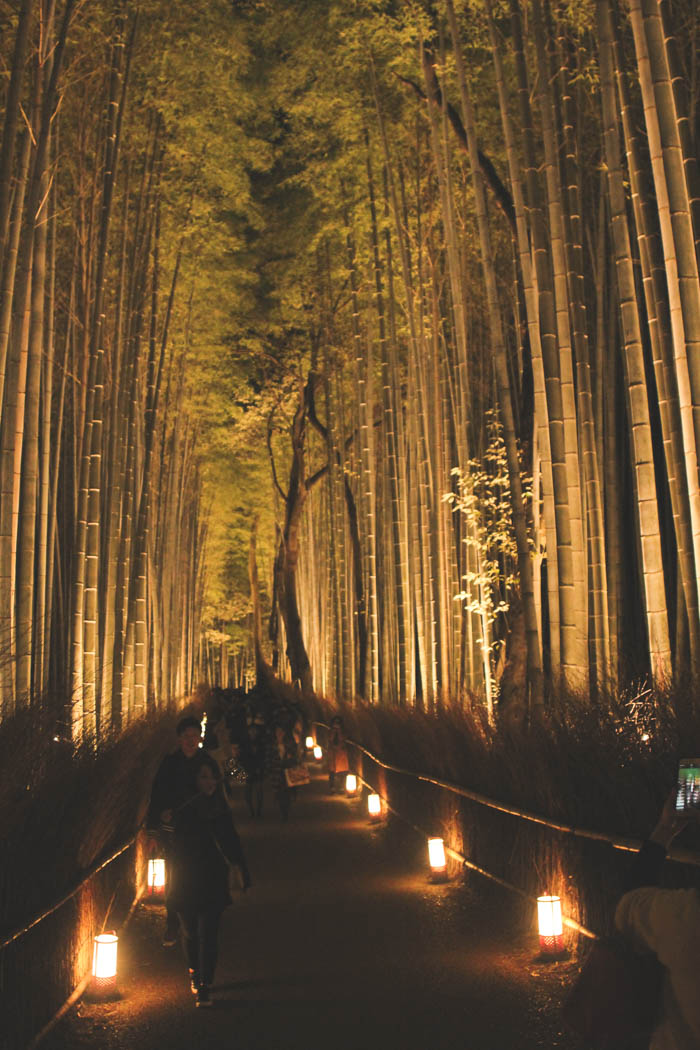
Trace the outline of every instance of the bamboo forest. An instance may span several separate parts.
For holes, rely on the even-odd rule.
[[[584,704],[641,682],[652,690],[695,679],[700,669],[700,176],[700,9],[692,0],[210,0],[0,0],[2,143],[0,194],[0,719],[40,706],[73,742],[111,736],[203,682],[228,688],[275,676],[308,694],[434,712],[467,704],[481,708],[489,724],[520,727],[544,717],[555,695]]]

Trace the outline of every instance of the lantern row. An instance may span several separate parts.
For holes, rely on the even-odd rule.
[[[564,953],[563,925],[561,909],[561,900],[559,896],[546,894],[537,898],[538,932],[541,957],[556,958]],[[443,837],[428,837],[428,858],[432,883],[439,883],[448,881],[447,857]],[[377,822],[382,819],[383,813],[382,799],[379,794],[372,792],[367,797],[368,816],[371,822]],[[346,786],[345,791],[348,798],[355,797],[358,793],[358,778],[354,773],[347,773],[345,782]]]
[[[108,997],[116,992],[118,936],[112,931],[94,937],[91,993],[97,997]],[[540,951],[543,957],[557,957],[564,952],[562,916],[560,896],[544,895],[537,898],[538,929]],[[428,837],[428,859],[432,883],[439,883],[448,881],[447,857],[443,837]],[[148,859],[147,874],[147,895],[151,898],[164,898],[166,874],[164,857]],[[378,793],[371,791],[367,797],[367,811],[370,822],[377,823],[382,820],[384,813],[383,799]],[[360,778],[354,773],[347,773],[345,780],[345,793],[347,798],[357,798],[360,788]],[[311,735],[305,741],[306,749],[313,754],[315,762],[322,762],[324,752]]]

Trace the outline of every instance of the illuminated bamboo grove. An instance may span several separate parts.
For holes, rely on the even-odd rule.
[[[640,676],[659,683],[699,671],[700,288],[697,257],[698,10],[692,0],[405,0],[253,0],[167,5],[158,0],[14,0],[2,8],[3,151],[0,172],[0,545],[3,714],[47,694],[65,698],[72,735],[96,735],[191,687],[196,678],[240,683],[256,662],[319,693],[431,708],[472,696],[513,724],[543,709],[551,690],[590,694]],[[246,577],[252,525],[259,517],[253,603]]]
[[[326,694],[361,696],[373,702],[436,705],[472,693],[516,723],[545,704],[548,687],[586,694],[638,675],[660,683],[698,670],[698,443],[700,420],[697,140],[698,125],[697,6],[653,0],[547,4],[540,0],[439,0],[435,3],[379,4],[278,5],[272,51],[288,33],[291,51],[303,33],[317,45],[296,55],[301,68],[284,79],[289,123],[316,219],[304,289],[306,311],[315,315],[292,428],[279,435],[278,461],[290,436],[294,463],[289,487],[279,483],[281,539],[277,561],[278,593],[288,593],[293,569],[302,627],[283,614],[292,677]]]
[[[200,508],[202,483],[196,433],[202,429],[188,410],[188,376],[184,367],[196,330],[195,284],[188,262],[207,223],[201,215],[207,172],[200,170],[200,207],[194,203],[193,159],[172,160],[179,144],[168,125],[168,96],[152,93],[152,19],[159,11],[125,3],[88,5],[50,0],[21,0],[2,9],[2,166],[0,170],[0,395],[1,400],[0,509],[0,711],[5,718],[26,704],[50,703],[65,735],[96,740],[145,713],[147,709],[188,693],[197,679],[205,525]]]

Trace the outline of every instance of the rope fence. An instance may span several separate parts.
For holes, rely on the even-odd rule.
[[[133,836],[108,858],[93,867],[72,890],[27,924],[13,932],[0,943],[0,951],[23,936],[36,926],[58,910],[77,895],[83,887],[105,868],[111,864],[135,843],[137,836]]]
[[[642,841],[583,828],[551,820],[525,810],[505,804],[452,782],[400,767],[385,761],[354,740],[347,739],[344,743],[364,755],[378,766],[386,771],[427,783],[491,809],[570,836],[607,843],[619,851],[637,852],[642,845]],[[509,890],[524,899],[535,904],[537,899],[513,884],[476,864],[459,851],[445,845],[445,852],[466,867]],[[675,849],[668,853],[668,860],[700,867],[700,855],[689,850]],[[573,919],[562,915],[562,920],[565,925],[590,939],[598,939],[598,935]],[[386,809],[423,836],[430,835],[425,829],[414,824],[391,806],[385,798],[381,796]],[[377,793],[377,788],[360,775],[359,780],[373,792]],[[331,727],[326,723],[314,720],[313,725],[329,731]]]
[[[76,1002],[80,999],[87,989],[92,976],[88,973],[80,982],[56,1012],[33,1038],[27,1046],[27,1050],[36,1050],[44,1038],[68,1012]],[[119,928],[120,932],[128,924],[140,898],[137,892],[132,902],[128,912]],[[114,855],[103,867],[117,858],[125,850],[121,850],[119,854]],[[93,876],[99,872],[95,871]]]
[[[638,852],[642,844],[641,840],[614,836],[608,833],[576,827],[572,825],[556,822],[525,810],[502,803],[452,782],[433,777],[387,763],[355,741],[345,740],[347,744],[357,749],[378,765],[388,771],[407,776],[439,787],[489,808],[548,828],[565,834],[596,841],[607,842],[616,849],[629,852]],[[690,850],[672,849],[667,858],[675,862],[700,867],[700,855]],[[320,722],[312,723],[328,729],[327,724]]]
[[[491,809],[547,828],[565,835],[607,843],[617,850],[635,852],[641,848],[641,841],[555,821],[523,809],[505,804],[456,783],[401,767],[385,761],[356,741],[346,739],[346,744],[362,754],[379,767],[389,772],[432,785]],[[28,923],[10,933],[0,943],[0,951],[22,937],[76,896],[87,883],[135,844],[138,836],[134,835],[107,858],[89,870],[73,889]],[[465,866],[527,900],[537,902],[534,898],[513,884],[476,864],[463,854],[449,846],[445,846],[447,854]],[[700,867],[700,856],[691,850],[673,849],[668,854],[669,859],[678,863]],[[563,917],[563,922],[570,928],[591,939],[595,939],[597,935],[571,918]],[[390,806],[387,800],[383,798],[385,808],[422,835],[429,835],[425,829],[416,825]],[[326,723],[314,720],[313,725],[328,731],[331,727]],[[361,775],[360,781],[375,793],[377,789]]]
[[[445,853],[465,866],[499,885],[515,893],[523,899],[535,904],[537,900],[525,891],[506,880],[492,873],[476,864],[459,851],[445,844]],[[426,829],[415,824],[390,805],[384,797],[380,795],[386,809],[419,834],[429,837],[429,833]],[[562,915],[562,922],[568,927],[591,939],[598,939],[598,935],[588,929],[571,918]],[[358,774],[358,779],[373,792],[377,793],[377,789],[363,776]],[[349,740],[345,743],[353,744]]]

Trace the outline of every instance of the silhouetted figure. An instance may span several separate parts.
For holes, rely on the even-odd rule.
[[[329,787],[332,794],[336,789],[336,776],[345,773],[349,770],[349,764],[343,722],[340,716],[334,716],[330,724],[330,731],[328,744],[327,765],[329,777]]]
[[[286,770],[299,764],[300,759],[298,746],[293,731],[293,724],[283,722],[275,726],[268,752],[268,764],[272,786],[279,806],[281,816],[284,821],[288,819],[291,805],[294,795],[294,789],[289,787],[286,777]]]
[[[264,784],[266,769],[266,754],[267,746],[265,720],[261,715],[256,715],[247,727],[247,731],[239,750],[238,759],[245,772],[245,799],[251,817],[261,817],[263,808]]]
[[[633,880],[637,886],[622,897],[617,907],[615,918],[616,928],[638,949],[654,952],[664,969],[660,1016],[651,1036],[650,1050],[698,1050],[700,1046],[700,979],[698,975],[698,946],[700,942],[700,886],[689,889],[663,889],[658,887],[667,850],[675,836],[690,822],[700,823],[699,811],[676,811],[676,789],[666,803],[656,827],[638,854]]]
[[[174,814],[195,793],[194,776],[198,763],[198,757],[203,754],[201,747],[201,722],[194,716],[186,716],[179,721],[176,727],[178,746],[177,750],[163,759],[154,777],[146,820],[146,827],[151,836],[149,848],[152,854],[156,847],[156,840],[160,843],[166,864],[166,886],[165,890],[166,924],[162,944],[168,948],[176,943],[178,931],[178,921],[170,900],[170,884],[171,854]]]
[[[231,813],[223,794],[217,765],[209,756],[201,755],[193,785],[197,793],[175,815],[172,856],[171,902],[180,919],[192,991],[196,996],[196,1007],[211,1006],[211,994],[218,954],[218,931],[222,912],[231,901],[231,872],[237,872],[240,877],[239,888],[244,891],[251,883],[247,865]]]

